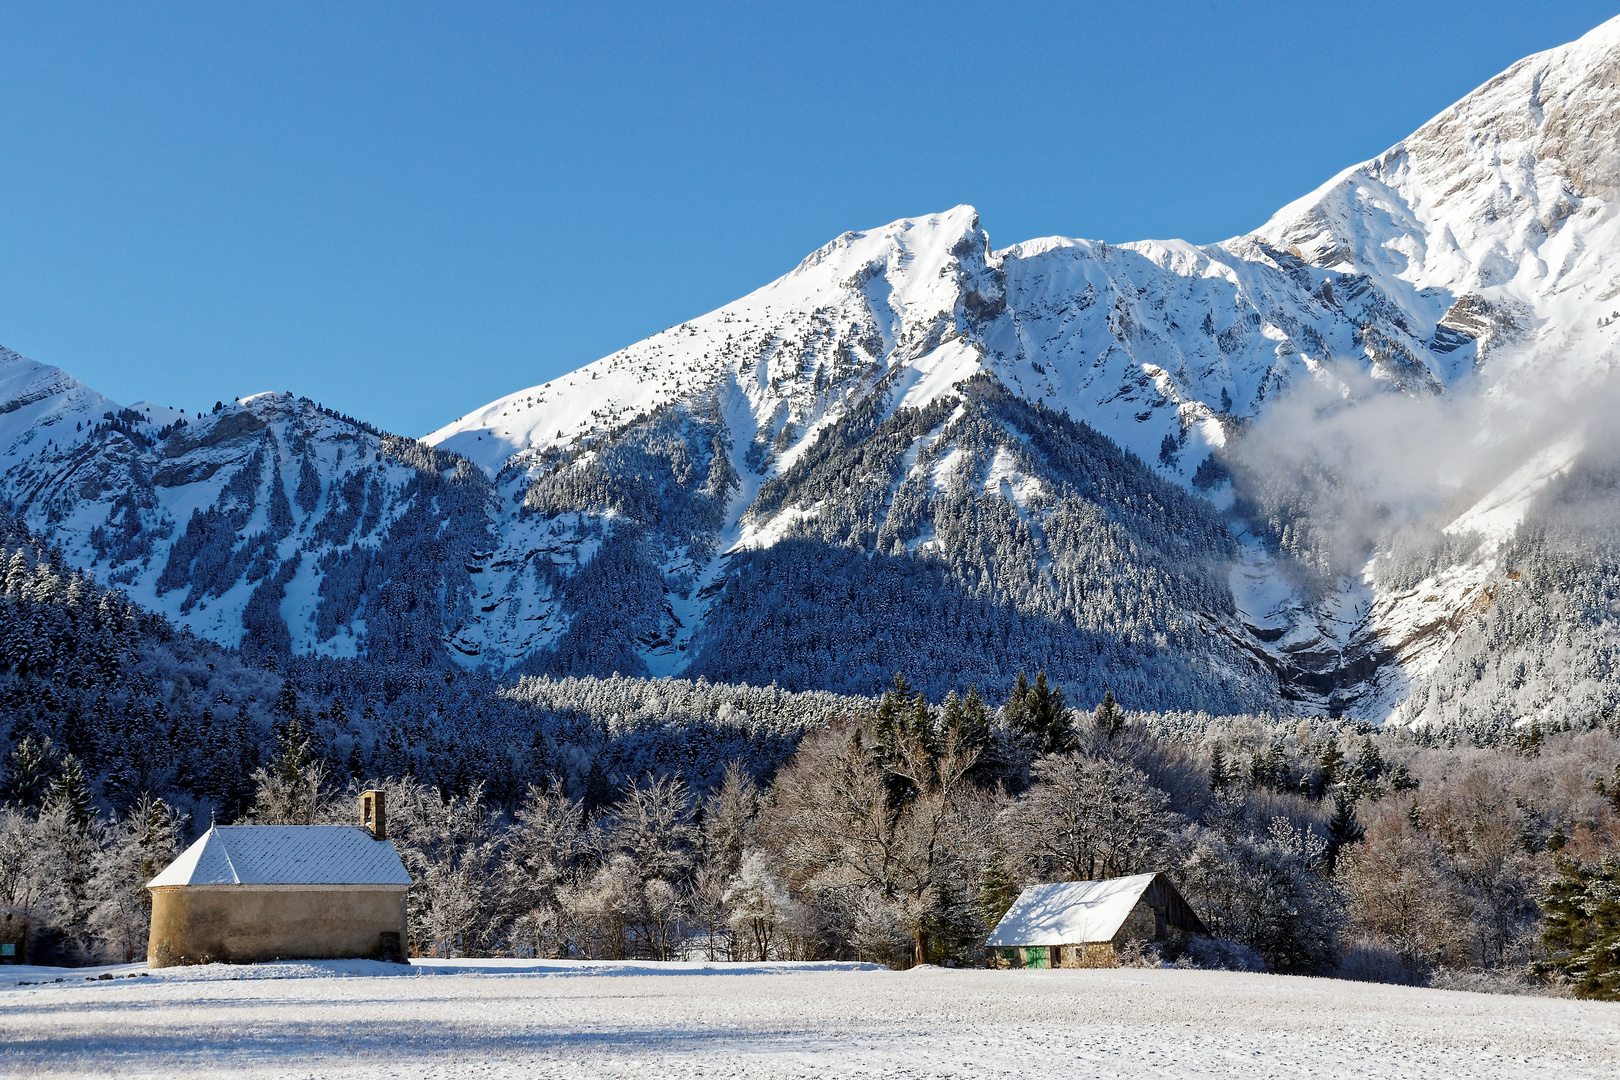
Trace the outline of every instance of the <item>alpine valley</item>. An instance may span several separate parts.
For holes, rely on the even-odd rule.
[[[1499,730],[1518,722],[1577,720],[1614,708],[1620,627],[1620,465],[1607,430],[1620,327],[1620,19],[1515,65],[1376,158],[1351,167],[1248,234],[1215,244],[1037,239],[997,249],[969,206],[839,236],[759,291],[564,376],[508,395],[417,440],[390,435],[289,392],[260,393],[199,412],[113,402],[54,367],[0,351],[0,492],[26,530],[96,582],[239,656],[248,668],[324,656],[448,674],[642,676],[870,696],[901,671],[932,699],[975,685],[998,701],[1017,673],[1044,671],[1080,705],[1112,692],[1133,709],[1326,715]]]

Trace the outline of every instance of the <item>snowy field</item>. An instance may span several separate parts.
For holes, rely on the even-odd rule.
[[[502,1077],[1020,1077],[1030,1076],[1316,1078],[1457,1077],[1613,1078],[1620,1075],[1620,1005],[1402,988],[1337,981],[1174,970],[995,972],[926,968],[899,973],[857,965],[660,965],[493,961],[425,961],[407,968],[355,961],[162,969],[141,978],[144,964],[98,969],[0,968],[0,1076]]]

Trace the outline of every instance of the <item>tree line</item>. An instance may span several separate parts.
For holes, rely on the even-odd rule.
[[[974,691],[932,703],[901,677],[886,694],[813,725],[773,772],[735,762],[704,783],[678,771],[648,769],[595,798],[559,777],[544,778],[503,799],[483,777],[456,791],[408,775],[352,777],[334,769],[296,714],[278,723],[275,753],[256,771],[241,821],[298,824],[352,822],[357,791],[374,785],[388,792],[391,836],[411,873],[410,946],[417,955],[740,960],[859,959],[894,965],[979,963],[984,937],[1026,884],[1166,871],[1212,932],[1178,955],[1141,951],[1150,961],[1483,989],[1566,987],[1596,997],[1617,993],[1616,851],[1620,851],[1620,734],[1606,726],[1528,731],[1496,748],[1336,721],[1126,712],[1110,695],[1092,710],[1069,709],[1062,691],[1042,676],[1020,679],[998,708]],[[32,910],[61,959],[133,959],[144,949],[145,882],[203,827],[150,794],[118,813],[98,812],[90,781],[77,760],[29,737],[12,748],[0,790],[0,903]]]

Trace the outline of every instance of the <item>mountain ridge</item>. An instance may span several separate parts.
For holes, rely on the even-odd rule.
[[[1558,398],[1596,397],[1619,357],[1604,309],[1620,292],[1614,134],[1620,122],[1620,19],[1572,43],[1519,61],[1393,146],[1281,209],[1255,232],[1210,245],[1041,238],[995,249],[970,206],[840,235],[749,295],[553,380],[504,396],[413,443],[283,394],[248,398],[204,415],[118,406],[46,365],[0,355],[0,488],[33,525],[58,532],[70,558],[188,627],[231,646],[341,656],[400,648],[417,661],[490,670],[725,677],[867,693],[909,662],[935,666],[919,683],[933,693],[1044,664],[1083,698],[1129,687],[1145,706],[1352,712],[1422,721],[1414,702],[1503,589],[1517,529],[1588,450],[1584,424]],[[1416,529],[1437,552],[1416,581],[1389,561],[1414,552]],[[904,613],[928,608],[954,639],[980,642],[982,662]],[[897,634],[893,643],[859,642],[861,619]]]

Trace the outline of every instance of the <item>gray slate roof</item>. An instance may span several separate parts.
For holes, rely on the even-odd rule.
[[[375,840],[370,832],[357,826],[214,826],[181,854],[171,865],[149,883],[148,888],[178,885],[410,885],[411,880],[391,842]]]

